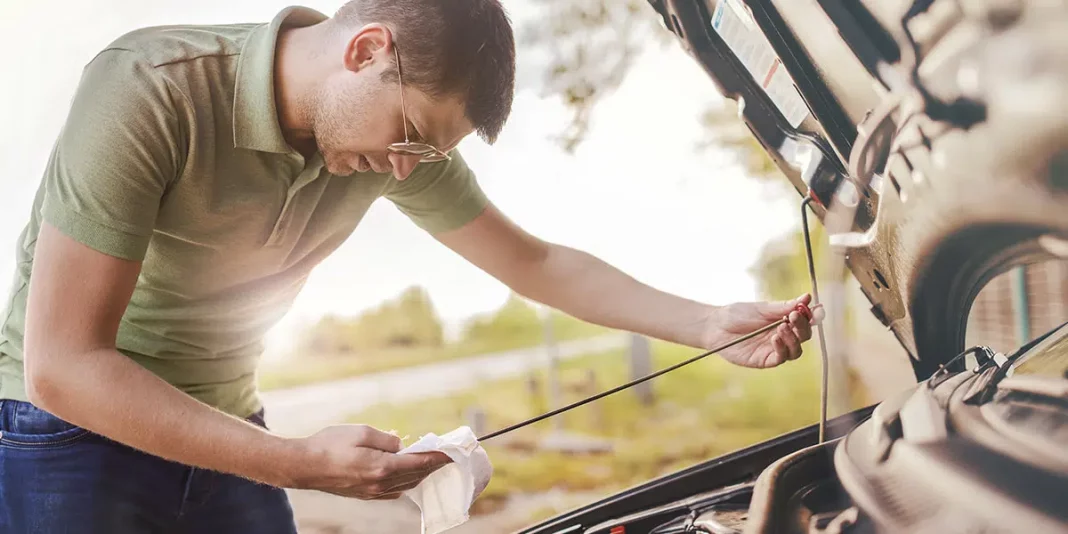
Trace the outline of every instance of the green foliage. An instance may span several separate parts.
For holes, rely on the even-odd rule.
[[[334,316],[326,316],[302,335],[299,346],[302,351],[318,354],[351,354],[393,347],[440,347],[444,342],[443,327],[426,290],[420,287],[410,287],[396,298],[381,304],[377,307],[351,319]]]
[[[556,310],[548,310],[548,317],[551,322],[548,329],[536,307],[515,293],[510,293],[504,304],[494,312],[481,316],[477,316],[468,321],[464,328],[460,342],[465,345],[484,347],[490,350],[501,350],[536,345],[544,342],[548,334],[558,341],[580,338],[609,333],[610,329],[585,322]]]
[[[546,328],[535,308],[515,294],[511,294],[500,308],[483,316],[474,317],[464,326],[461,338],[455,342],[444,343],[442,327],[427,292],[421,288],[409,288],[399,296],[357,317],[349,319],[328,315],[302,334],[296,355],[290,360],[264,368],[257,379],[261,390],[279,389],[382,371],[533,346],[545,342]],[[550,313],[552,335],[558,342],[612,333],[611,329],[585,322],[554,310]]]
[[[530,341],[539,339],[543,331],[537,310],[526,302],[519,296],[512,293],[502,307],[490,314],[470,320],[464,329],[462,339],[468,342],[478,341],[525,340]]]

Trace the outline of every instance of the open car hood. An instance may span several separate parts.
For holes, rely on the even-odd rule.
[[[920,383],[871,406],[829,420],[825,440],[812,425],[642,484],[527,529],[523,534],[689,534],[699,532],[791,533],[972,532],[1066,532],[1068,515],[1060,498],[1068,491],[1066,350],[1068,325],[1009,356],[981,347],[964,352],[966,322],[973,301],[987,281],[1014,266],[1068,255],[1068,74],[1068,0],[973,2],[950,0],[648,0],[665,25],[709,75],[717,91],[739,102],[742,118],[800,197],[825,226],[832,246],[871,303],[871,312],[901,341]],[[820,293],[836,275],[833,263],[820,270]],[[1032,370],[1005,380],[1017,360]],[[837,301],[827,298],[828,317],[834,316]]]
[[[827,280],[842,281],[846,266],[872,305],[871,312],[901,341],[919,383],[878,403],[828,421],[825,439],[813,425],[650,481],[533,526],[523,534],[646,534],[828,532],[1065,532],[1068,514],[1059,498],[1068,490],[1068,458],[1065,454],[1068,326],[1063,326],[1041,347],[1006,356],[981,346],[964,352],[967,319],[973,301],[987,281],[1014,266],[1068,255],[1068,75],[1068,0],[1032,0],[1028,2],[965,2],[954,0],[647,0],[679,42],[705,70],[720,93],[739,102],[743,120],[799,195],[799,215],[804,204],[823,223],[838,261],[817,269],[822,300]],[[1002,381],[1030,353],[1031,376]],[[835,316],[838,300],[827,298],[828,318]],[[830,352],[843,350],[828,336]]]
[[[1014,72],[999,71],[1002,83],[990,73],[991,41],[976,40],[944,9],[921,14],[927,31],[913,35],[922,64],[934,74],[917,77],[932,95],[926,109],[907,117],[915,53],[902,43],[901,20],[912,5],[933,3],[898,0],[648,0],[667,28],[708,74],[719,92],[738,102],[743,120],[802,198],[812,197],[811,208],[825,225],[831,202],[856,200],[852,230],[868,238],[844,248],[845,261],[872,306],[870,311],[895,335],[907,353],[918,380],[925,379],[963,348],[969,308],[985,282],[1016,264],[1040,260],[1062,251],[1068,224],[1063,146],[1050,146],[1050,129],[1063,128],[1064,105],[1052,103],[1047,115],[1013,106],[1011,100],[1036,95],[1043,82],[1028,79],[1027,65]],[[996,46],[1009,47],[1005,54],[1037,53],[1007,30]],[[976,77],[972,95],[962,96],[957,83],[963,74]]]

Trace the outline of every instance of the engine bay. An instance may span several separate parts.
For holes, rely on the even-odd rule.
[[[985,346],[964,347],[969,310],[982,286],[1013,266],[1068,256],[1068,93],[1068,3],[1061,0],[959,2],[955,0],[649,0],[671,32],[707,72],[721,94],[738,101],[743,120],[799,194],[827,230],[837,257],[811,274],[832,287],[849,271],[872,305],[871,311],[899,340],[917,377],[916,385],[869,406],[645,484],[527,530],[529,534],[835,533],[1068,532],[1068,326],[1053,328],[1007,355]],[[843,365],[842,318],[833,316],[835,294],[827,290],[829,346],[823,365]],[[829,42],[801,33],[818,21]],[[783,83],[796,89],[806,109],[786,94]]]
[[[1068,463],[1068,402],[1062,382],[1068,372],[1068,328],[1066,324],[1008,357],[979,346],[968,353],[980,354],[973,366],[956,373],[948,371],[879,404],[870,415],[842,437],[799,449],[769,464],[756,478],[581,529],[586,534],[646,533],[651,534],[747,534],[770,533],[805,534],[911,532],[1065,532],[1068,527],[1068,477],[1064,468]],[[1009,434],[997,430],[1006,423],[1046,435],[1043,455]]]

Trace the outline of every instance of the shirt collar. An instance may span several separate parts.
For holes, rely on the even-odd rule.
[[[242,49],[238,65],[234,101],[233,137],[235,147],[275,153],[287,153],[291,150],[282,133],[276,108],[274,84],[276,43],[279,30],[283,27],[313,25],[329,18],[319,12],[299,6],[291,6],[279,12],[269,24],[261,25],[251,32]]]

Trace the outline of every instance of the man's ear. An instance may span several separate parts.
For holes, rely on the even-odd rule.
[[[357,72],[370,67],[378,61],[382,61],[391,58],[392,34],[389,28],[379,23],[372,23],[362,27],[347,41],[343,62],[346,69],[353,72]]]

